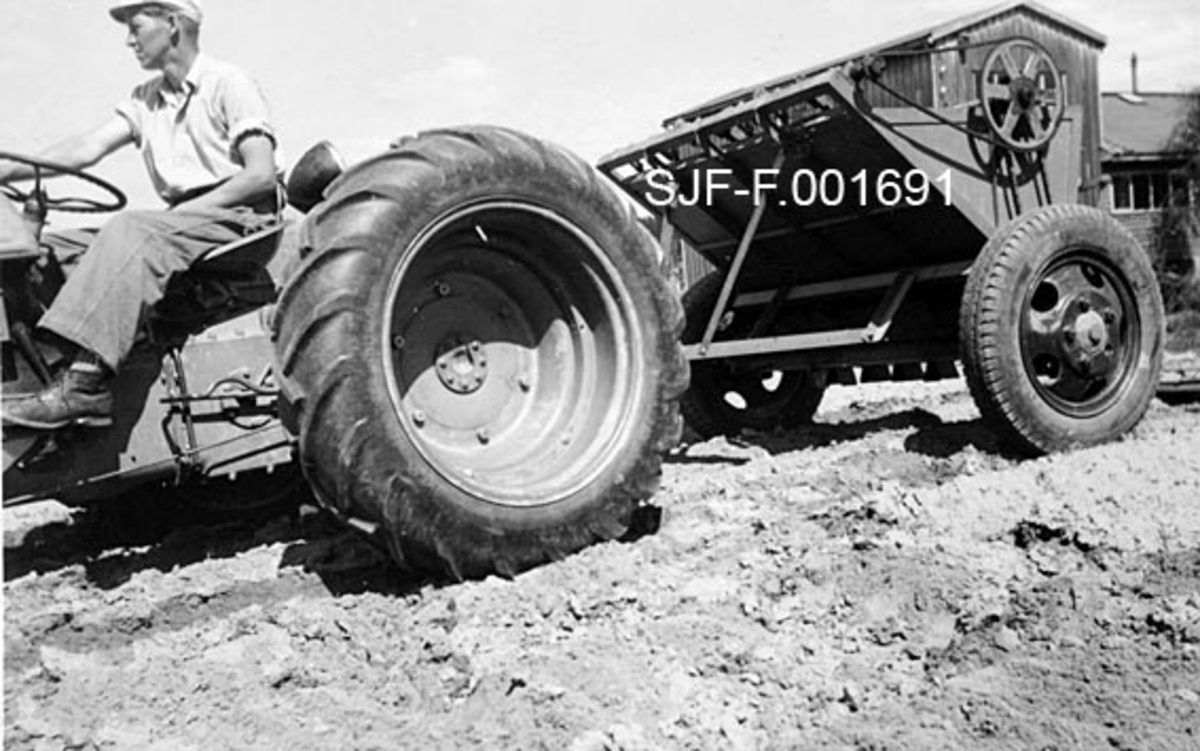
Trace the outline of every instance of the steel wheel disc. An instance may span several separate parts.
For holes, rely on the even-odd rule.
[[[539,505],[561,499],[590,482],[622,444],[632,427],[630,418],[644,394],[638,393],[641,343],[630,298],[613,266],[593,240],[567,218],[533,204],[519,201],[492,201],[461,208],[433,224],[409,249],[387,287],[384,360],[392,403],[405,433],[434,470],[458,488],[482,500],[513,506]]]
[[[1140,342],[1138,309],[1131,290],[1121,275],[1099,256],[1081,250],[1061,255],[1038,274],[1025,299],[1020,329],[1022,357],[1031,380],[1041,397],[1056,410],[1073,417],[1086,417],[1102,413],[1121,397],[1134,373]]]
[[[713,363],[711,372],[702,373],[701,379],[711,381],[715,391],[727,408],[753,416],[765,416],[775,414],[795,398],[796,394],[808,385],[803,373],[773,370],[744,373],[734,372],[722,363]]]

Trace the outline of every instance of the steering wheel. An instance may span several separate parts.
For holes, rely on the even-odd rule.
[[[6,184],[0,184],[0,193],[13,201],[24,203],[30,200],[37,201],[46,208],[67,212],[84,213],[98,213],[118,211],[126,205],[127,199],[122,191],[107,181],[83,170],[69,167],[42,159],[18,154],[0,152],[0,160],[7,160],[31,166],[34,171],[34,187],[27,192]],[[74,196],[55,198],[48,196],[42,188],[43,175],[68,175],[92,184],[109,194],[111,201],[105,202],[94,198]]]

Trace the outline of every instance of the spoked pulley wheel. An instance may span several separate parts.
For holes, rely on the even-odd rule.
[[[1053,59],[1045,49],[1032,40],[1014,39],[1000,43],[989,52],[979,73],[978,91],[982,112],[991,135],[1006,148],[1020,152],[1034,151],[1045,147],[1053,138],[1062,120],[1066,104],[1066,94],[1061,75]]]

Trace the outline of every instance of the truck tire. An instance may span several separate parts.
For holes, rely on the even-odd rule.
[[[1163,304],[1151,263],[1137,241],[1112,218],[1093,208],[1079,205],[1053,205],[1025,214],[1001,228],[986,245],[970,271],[961,303],[959,337],[967,383],[986,424],[1022,453],[1035,455],[1106,442],[1126,433],[1141,419],[1154,395],[1161,367],[1164,332]]]
[[[824,372],[796,371],[737,371],[721,360],[696,360],[691,363],[691,382],[681,401],[681,407],[685,423],[705,440],[719,435],[736,436],[744,430],[770,431],[779,428],[792,429],[811,422],[824,394],[826,379]],[[701,341],[724,282],[724,274],[715,272],[702,278],[685,293],[683,301],[686,319],[684,342],[692,345]],[[754,320],[733,315],[717,331],[716,340],[742,339],[749,334]]]
[[[658,268],[659,247],[596,172],[568,152],[513,131],[475,127],[424,133],[356,166],[337,179],[302,227],[302,261],[280,296],[274,329],[284,422],[297,437],[303,469],[321,503],[382,542],[401,566],[435,570],[461,580],[497,573],[506,576],[626,533],[635,508],[658,488],[662,454],[679,440],[678,399],[688,375],[679,342],[683,311]]]

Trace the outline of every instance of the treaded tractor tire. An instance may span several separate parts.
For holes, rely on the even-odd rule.
[[[681,399],[681,408],[685,423],[704,439],[720,435],[735,436],[745,430],[771,431],[777,428],[792,429],[811,422],[825,392],[826,374],[801,371],[736,372],[722,360],[696,360],[691,363],[691,378],[688,390]],[[725,278],[721,272],[713,272],[702,278],[689,288],[683,298],[686,321],[683,338],[686,344],[699,343],[703,338],[712,311],[718,300]],[[738,317],[735,313],[717,330],[716,340],[738,339],[749,335],[753,319]]]
[[[439,571],[462,580],[497,573],[507,576],[627,532],[635,508],[658,488],[662,454],[679,440],[678,396],[686,387],[688,371],[681,349],[682,308],[660,272],[658,245],[592,168],[563,149],[506,129],[473,127],[423,133],[349,170],[327,188],[325,200],[305,221],[301,240],[304,257],[279,299],[275,335],[285,425],[298,436],[303,469],[321,503],[382,541],[400,565]]]
[[[1036,455],[1109,441],[1127,432],[1141,419],[1154,395],[1161,367],[1164,320],[1162,300],[1150,260],[1134,238],[1112,218],[1091,207],[1064,204],[1045,207],[1024,215],[1002,227],[986,245],[969,273],[960,308],[959,336],[967,383],[986,424],[1024,454]]]

